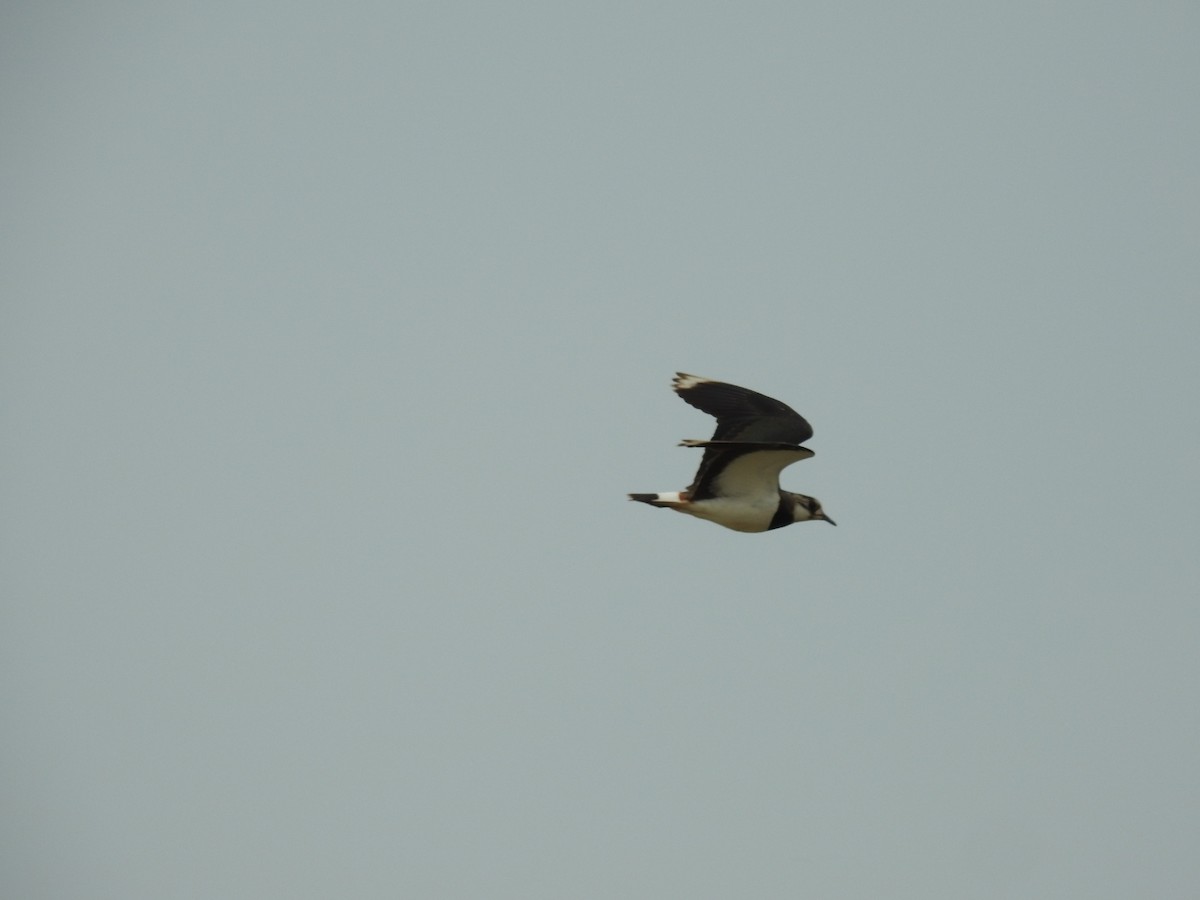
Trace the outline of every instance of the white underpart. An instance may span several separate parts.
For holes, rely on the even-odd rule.
[[[777,491],[774,497],[761,496],[749,497],[718,497],[694,502],[678,510],[740,532],[750,532],[754,533],[767,531],[778,507],[779,496]]]

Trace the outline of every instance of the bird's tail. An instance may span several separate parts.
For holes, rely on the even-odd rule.
[[[661,508],[678,508],[687,503],[687,499],[679,492],[661,492],[659,493],[632,493],[628,495],[629,499]]]

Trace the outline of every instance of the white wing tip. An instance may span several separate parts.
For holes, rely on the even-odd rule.
[[[681,372],[677,372],[673,382],[673,386],[676,391],[688,390],[702,383],[706,383],[711,381],[711,379],[701,377]]]

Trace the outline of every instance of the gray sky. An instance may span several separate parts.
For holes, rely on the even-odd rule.
[[[149,3],[9,4],[0,33],[3,415],[0,850],[5,896],[25,898],[820,898],[1192,900],[1200,889],[1198,408],[1200,307],[1200,10],[1192,3]],[[709,436],[712,421],[671,395],[675,369],[735,382],[783,399],[814,422],[816,457],[785,472],[785,487],[818,496],[836,521],[748,536],[626,501],[625,492],[684,488],[700,456],[675,441]]]

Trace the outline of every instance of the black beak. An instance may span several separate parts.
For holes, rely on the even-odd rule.
[[[823,520],[834,526],[838,525],[836,522],[823,513],[821,515],[822,520]]]

